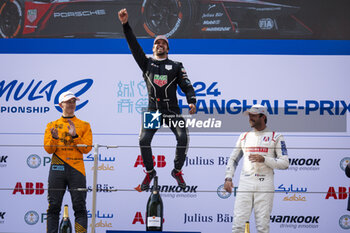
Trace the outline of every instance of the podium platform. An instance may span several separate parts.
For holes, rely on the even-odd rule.
[[[131,233],[129,232],[136,233],[142,233],[151,232],[149,231],[130,231],[120,230],[122,231],[116,230],[107,230],[106,233]],[[200,232],[193,232],[175,231],[177,232],[173,231],[161,231],[164,233],[202,233]],[[152,231],[155,232],[157,231]]]

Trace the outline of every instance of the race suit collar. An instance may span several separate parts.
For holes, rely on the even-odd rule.
[[[68,117],[62,116],[63,119],[70,119],[75,118],[75,115],[71,116]]]
[[[168,59],[167,57],[165,58],[160,59],[155,57],[153,57],[154,60],[159,61],[164,61]]]
[[[253,132],[258,133],[264,133],[269,131],[268,127],[266,126],[264,129],[259,131],[254,128],[253,131]]]

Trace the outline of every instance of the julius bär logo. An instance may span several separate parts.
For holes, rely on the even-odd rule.
[[[108,184],[96,184],[96,192],[104,192],[106,193],[111,192],[116,189],[114,188],[117,186],[111,186]],[[87,189],[88,193],[89,192],[93,191],[93,186],[88,186]]]
[[[38,168],[41,164],[41,159],[38,155],[34,154],[30,155],[27,159],[27,165],[31,168]]]
[[[161,126],[161,114],[158,110],[155,112],[144,112],[143,117],[143,124],[145,129],[159,129]]]
[[[29,225],[35,225],[39,220],[39,216],[37,212],[33,211],[29,211],[25,214],[24,218],[25,222]]]

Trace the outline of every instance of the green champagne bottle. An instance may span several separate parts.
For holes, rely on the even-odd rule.
[[[60,223],[59,229],[59,233],[71,233],[73,232],[71,223],[69,218],[68,211],[68,205],[66,205],[65,204],[64,209],[63,217]]]
[[[158,185],[158,178],[156,175],[154,178],[152,191],[147,203],[146,212],[146,230],[149,231],[162,231],[163,223],[163,203],[159,192]]]

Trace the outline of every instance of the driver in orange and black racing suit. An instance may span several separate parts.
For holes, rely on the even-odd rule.
[[[76,106],[76,100],[80,100],[73,93],[68,91],[61,94],[59,98],[59,105],[62,109],[62,117],[47,124],[44,139],[44,147],[47,153],[52,154],[52,158],[51,163],[48,181],[48,198],[49,206],[47,212],[47,233],[58,233],[59,217],[63,198],[67,186],[70,191],[75,218],[75,232],[84,233],[88,232],[87,231],[86,191],[80,191],[76,189],[86,189],[86,178],[83,158],[83,154],[90,152],[92,143],[92,133],[90,124],[77,118],[74,114]],[[85,147],[77,147],[78,144],[88,145]]]

